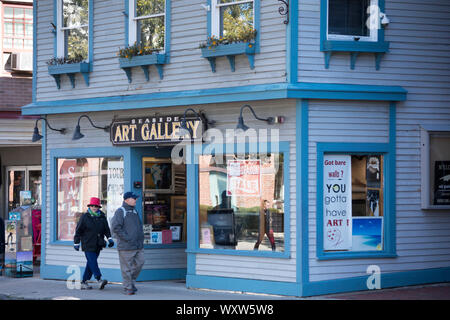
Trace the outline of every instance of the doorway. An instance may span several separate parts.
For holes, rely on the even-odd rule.
[[[42,173],[41,166],[11,166],[6,168],[6,184],[5,193],[6,204],[5,202],[6,215],[21,205],[30,205],[41,206],[42,202]]]

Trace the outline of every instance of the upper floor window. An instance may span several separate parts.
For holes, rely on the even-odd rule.
[[[247,33],[250,29],[255,29],[254,20],[255,13],[254,12],[254,0],[245,0],[241,1],[237,0],[213,0],[212,3],[211,28],[211,34],[218,37],[239,38],[241,34]]]
[[[58,0],[57,34],[58,43],[57,46],[57,53],[58,57],[65,57],[71,59],[82,61],[83,60],[88,60],[89,44],[89,0]]]
[[[332,40],[350,40],[377,41],[378,19],[379,12],[378,5],[378,0],[328,0],[328,14],[327,35],[327,39]]]
[[[129,17],[129,46],[136,42],[156,49],[165,50],[166,17],[166,6],[167,8],[166,0],[130,0]]]
[[[13,52],[28,50],[32,50],[33,46],[33,10],[31,7],[15,6],[8,6],[3,6],[3,49],[6,51],[15,51]]]

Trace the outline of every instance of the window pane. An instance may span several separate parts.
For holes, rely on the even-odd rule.
[[[15,23],[14,26],[14,31],[16,36],[21,37],[19,36],[24,36],[24,25],[22,23],[18,24],[20,23]]]
[[[4,25],[4,31],[5,35],[12,35],[13,33],[13,23],[7,22]]]
[[[114,199],[121,198],[120,194],[123,194],[123,158],[80,158],[76,159],[58,159],[58,164],[57,223],[57,240],[73,241],[74,234],[76,225],[81,215],[87,211],[87,205],[91,197],[96,197],[100,198],[103,212],[107,215],[108,219],[112,217],[117,208]],[[119,179],[122,183],[117,184],[117,176],[112,182],[109,168],[120,169],[120,175]],[[110,202],[115,203],[114,207],[110,205]]]
[[[14,9],[11,7],[4,7],[4,18],[13,18],[14,14]]]
[[[249,3],[245,3],[236,5],[225,6],[220,8],[220,36],[234,37],[239,37],[243,32],[253,28],[253,2]]]
[[[165,0],[137,0],[136,3],[136,17],[142,16],[146,16],[165,12]]]
[[[22,49],[23,47],[23,39],[14,39],[13,42],[13,47],[18,49]]]
[[[243,250],[284,251],[284,199],[283,154],[257,155],[252,153],[248,160],[235,159],[231,156],[227,156],[228,161],[209,155],[200,156],[199,163],[199,204],[200,248],[209,248]]]
[[[433,205],[450,205],[450,134],[443,132],[436,132],[430,135],[430,187],[431,197]]]
[[[33,40],[27,39],[25,39],[24,42],[24,48],[27,49],[32,49],[33,47]]]
[[[29,174],[29,190],[31,191],[32,195],[32,199],[34,199],[34,204],[37,205],[41,205],[41,201],[42,183],[42,175],[41,170],[30,170],[28,176]]]
[[[22,8],[14,8],[14,18],[17,19],[23,19],[24,17],[24,9]]]
[[[164,49],[165,26],[164,25],[164,17],[156,17],[154,18],[142,19],[138,20],[137,26],[138,28],[138,37],[137,41],[141,42],[145,45],[150,46],[154,48]]]
[[[33,10],[31,9],[25,9],[25,18],[28,19],[32,20],[33,18]]]
[[[81,28],[73,29],[69,30],[65,30],[64,35],[65,33],[65,56],[68,58],[80,60],[86,60],[88,57],[88,27]]]
[[[63,27],[73,27],[83,25],[88,25],[88,0],[63,0]]]
[[[32,36],[33,34],[33,24],[25,24],[25,35],[28,36]]]
[[[8,172],[8,188],[7,192],[8,196],[8,212],[9,212],[16,208],[20,206],[20,192],[25,191],[26,181],[25,175],[25,171],[19,170],[12,170]]]
[[[328,154],[324,156],[323,171],[323,209],[324,251],[370,251],[383,250],[383,227],[384,205],[383,155],[342,155]]]
[[[370,3],[370,0],[329,0],[328,17],[328,33],[332,34],[360,36],[369,36],[369,31],[366,25],[366,22],[368,18],[367,9]]]
[[[10,38],[4,38],[3,41],[3,46],[6,48],[12,48],[12,39]]]

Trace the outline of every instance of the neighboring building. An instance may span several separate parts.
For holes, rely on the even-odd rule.
[[[366,0],[357,5],[352,0],[311,0],[289,1],[289,10],[279,1],[150,0],[146,1],[41,0],[35,7],[36,46],[33,102],[22,109],[24,115],[45,116],[54,129],[67,128],[67,134],[43,128],[43,226],[41,278],[66,280],[68,265],[84,266],[84,255],[72,249],[75,224],[92,196],[99,196],[109,219],[121,204],[123,190],[131,190],[141,195],[136,206],[145,223],[145,265],[139,280],[185,279],[188,288],[208,288],[303,296],[436,282],[450,281],[450,199],[449,188],[450,147],[450,83],[449,4],[439,1]],[[209,125],[204,144],[193,152],[184,151],[188,164],[178,164],[172,154],[180,154],[179,145],[169,139],[186,122],[194,139],[199,137],[200,124]],[[105,249],[100,256],[100,265],[107,280],[121,281],[117,250]],[[199,48],[209,35],[253,38],[249,26],[256,28],[256,38],[249,43],[211,44]],[[235,126],[243,122],[258,133],[258,144],[241,144]],[[149,54],[135,58],[130,50],[118,56],[118,50],[136,42],[146,42],[141,50]],[[262,209],[264,199],[269,201],[271,217],[266,217]],[[256,120],[245,105],[250,105],[263,121]],[[271,230],[265,230],[264,223],[271,219]],[[148,46],[161,49],[150,54]]]
[[[7,220],[8,212],[18,206],[20,201],[20,191],[33,190],[39,204],[40,199],[41,173],[41,148],[40,143],[31,143],[32,131],[36,121],[36,116],[22,116],[21,107],[32,102],[33,38],[33,1],[25,0],[21,1],[7,0],[0,2],[0,138],[0,167],[1,171],[0,190],[0,216]]]

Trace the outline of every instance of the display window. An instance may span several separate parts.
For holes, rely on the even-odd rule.
[[[435,126],[431,127],[425,126],[421,128],[421,163],[422,209],[450,209],[450,204],[450,127],[446,126]]]
[[[198,218],[199,230],[199,249],[218,249],[285,252],[285,229],[284,224],[285,206],[284,153],[271,153],[265,154],[249,153],[241,157],[235,154],[215,155],[199,155],[199,181],[198,185],[199,203],[199,214]]]
[[[340,154],[324,154],[323,159],[323,245],[324,251],[350,251],[354,252],[369,251],[383,251],[384,183],[384,174],[383,155],[377,154],[360,154],[356,155]]]
[[[118,208],[122,206],[124,187],[124,162],[122,157],[94,157],[90,158],[61,158],[57,159],[57,240],[66,241],[72,241],[75,233],[76,225],[79,219],[87,210],[87,205],[91,197],[96,197],[100,198],[102,207],[101,209],[106,215],[109,223],[115,212]]]
[[[152,246],[159,245],[168,245],[176,243],[186,243],[187,212],[186,191],[186,164],[175,164],[168,158],[144,157],[142,161],[143,177],[143,202],[144,244]]]

